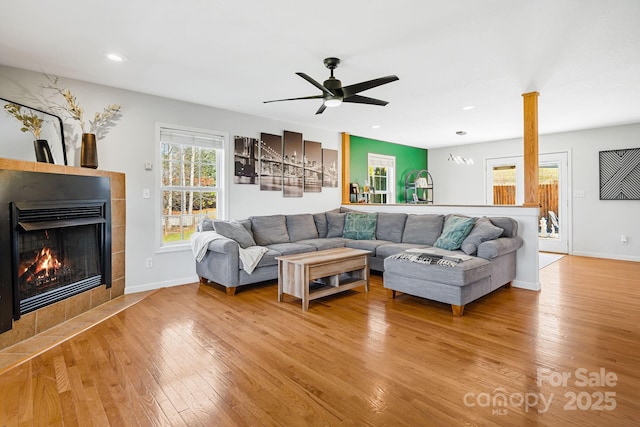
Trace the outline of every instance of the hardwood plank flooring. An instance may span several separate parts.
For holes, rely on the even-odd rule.
[[[0,374],[0,426],[44,425],[299,426],[431,426],[455,425],[476,426],[627,426],[638,425],[640,418],[640,263],[567,256],[541,270],[542,292],[503,288],[467,306],[463,317],[453,317],[448,305],[406,295],[388,300],[380,276],[372,275],[370,293],[358,289],[312,301],[308,312],[301,312],[299,301],[290,296],[278,304],[276,282],[242,288],[232,298],[216,285],[191,284],[162,289],[100,323]],[[597,379],[602,371],[610,377],[605,385]]]

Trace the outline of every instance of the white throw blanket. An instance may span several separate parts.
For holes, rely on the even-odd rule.
[[[225,237],[213,231],[206,231],[202,232],[196,232],[191,235],[190,241],[193,254],[198,263],[202,261],[207,252],[209,243],[215,240],[225,238]],[[243,265],[243,269],[249,274],[251,274],[263,256],[268,250],[268,248],[260,246],[252,246],[245,248],[239,247],[239,257]]]

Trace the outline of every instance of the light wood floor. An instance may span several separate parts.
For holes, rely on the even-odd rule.
[[[311,302],[309,311],[303,314],[299,301],[290,297],[278,304],[276,283],[240,289],[233,298],[217,287],[195,284],[163,289],[89,329],[0,374],[0,426],[39,425],[150,425],[257,426],[261,425],[396,426],[522,426],[632,426],[640,421],[640,263],[567,256],[541,270],[542,292],[503,288],[467,306],[461,319],[451,316],[450,306],[405,295],[388,301],[380,276],[373,276],[370,293],[358,289]],[[607,385],[582,384],[583,371],[592,377],[603,370],[609,377]],[[552,383],[563,374],[572,376],[564,384]],[[546,372],[538,385],[538,370]]]

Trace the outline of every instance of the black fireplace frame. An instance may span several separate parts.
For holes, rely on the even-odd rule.
[[[106,283],[108,289],[111,283],[110,257],[105,257],[105,251],[111,252],[111,248],[105,246],[106,210],[106,200],[102,199],[95,200],[85,200],[57,202],[10,202],[11,210],[12,249],[13,261],[13,279],[18,278],[19,260],[19,239],[22,232],[53,230],[88,225],[98,226],[97,240],[100,263],[100,275],[89,277],[81,281],[46,292],[46,298],[39,298],[33,297],[22,300],[18,288],[18,284],[14,281],[13,292],[14,307],[13,305],[14,320],[18,320],[21,315]]]
[[[15,287],[17,283],[16,264],[13,259],[15,226],[12,212],[13,206],[33,206],[45,202],[55,205],[72,206],[88,202],[101,205],[104,215],[104,223],[101,229],[102,239],[101,246],[103,265],[103,283],[107,288],[111,287],[111,186],[109,177],[73,175],[6,170],[0,170],[0,333],[11,329],[12,321],[20,318],[19,303],[16,308]],[[60,217],[57,221],[65,221]]]

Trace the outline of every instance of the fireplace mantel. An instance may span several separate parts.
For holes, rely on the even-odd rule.
[[[103,285],[24,315],[18,320],[13,322],[13,329],[0,334],[0,349],[5,348],[17,343],[102,304],[112,299],[124,294],[125,282],[125,251],[126,205],[125,175],[122,173],[68,166],[0,158],[0,170],[11,170],[72,175],[110,177],[111,193],[111,228],[112,250],[112,285],[110,289]]]

